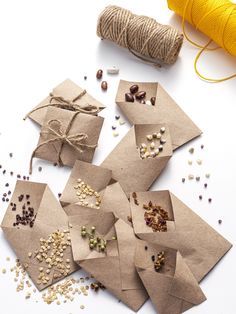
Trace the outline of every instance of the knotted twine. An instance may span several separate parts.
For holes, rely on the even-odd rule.
[[[55,107],[68,110],[86,114],[96,115],[99,111],[99,107],[94,105],[87,104],[87,105],[83,107],[76,103],[75,102],[82,97],[87,93],[84,89],[80,94],[73,99],[72,100],[68,100],[61,96],[54,96],[53,93],[49,93],[50,98],[49,102],[46,104],[35,108],[28,113],[24,118],[25,121],[33,112],[34,112],[41,109],[49,107]]]
[[[149,17],[136,15],[128,10],[115,6],[107,6],[99,16],[97,26],[97,35],[101,38],[110,40],[123,47],[127,48],[136,56],[145,61],[151,62],[160,66],[160,63],[167,64],[173,64],[176,60],[180,51],[183,41],[183,35],[178,32],[175,28],[167,25],[162,25],[155,20]]]
[[[40,148],[44,146],[52,143],[61,142],[60,148],[57,155],[57,165],[62,166],[64,165],[62,160],[61,157],[62,149],[64,144],[67,144],[74,148],[77,152],[81,153],[85,152],[83,148],[89,148],[93,149],[97,147],[97,145],[90,145],[83,142],[89,137],[86,133],[78,133],[70,135],[68,135],[68,134],[75,119],[80,112],[76,112],[73,116],[64,133],[62,127],[62,123],[61,121],[56,119],[52,120],[49,120],[47,124],[47,130],[45,131],[41,131],[40,135],[54,135],[55,137],[45,141],[38,145],[31,155],[29,171],[30,174],[32,174],[32,169],[33,157],[34,159],[36,153]]]

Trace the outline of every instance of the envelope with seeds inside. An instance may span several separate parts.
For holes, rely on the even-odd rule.
[[[148,296],[136,271],[134,263],[134,257],[136,244],[136,240],[132,228],[121,219],[117,220],[112,212],[102,212],[104,211],[88,208],[83,208],[78,215],[69,217],[71,234],[72,248],[74,259],[86,272],[90,273],[93,277],[104,285],[108,291],[109,291],[134,311],[138,311],[140,307],[144,304]],[[105,249],[101,250],[101,241],[103,244],[105,240]],[[87,236],[81,234],[84,232]]]
[[[44,159],[61,166],[68,166],[72,167],[77,159],[88,162],[92,162],[93,158],[98,142],[104,119],[102,117],[89,115],[57,108],[53,107],[49,107],[47,110],[44,121],[42,126],[38,143],[31,157],[30,172],[32,172],[32,163],[34,157]]]
[[[135,234],[140,238],[146,241],[169,247],[178,250],[191,270],[198,282],[202,280],[231,248],[231,244],[188,207],[169,191],[153,191],[148,192],[141,192],[133,193],[131,197],[131,211],[134,230]]]
[[[53,89],[52,93],[30,112],[26,115],[35,122],[42,126],[47,112],[47,108],[51,107],[64,109],[75,112],[79,112],[91,115],[96,115],[106,107],[95,99],[82,88],[77,85],[71,80],[68,79],[63,82]]]
[[[163,247],[157,244],[148,243],[144,241],[138,241],[137,244],[135,258],[135,265],[139,275],[147,291],[158,314],[180,314],[196,305],[200,304],[206,300],[206,298],[198,284],[197,280],[193,275],[179,251],[167,247]]]
[[[132,124],[143,124],[148,123],[157,124],[166,123],[168,124],[172,140],[173,150],[179,147],[203,133],[201,131],[180,107],[175,102],[159,83],[153,82],[132,82],[121,80],[118,89],[116,97],[116,103]],[[126,101],[125,93],[130,93],[130,87],[133,85],[139,85],[139,92],[142,91],[146,92],[146,97],[140,100],[135,99],[137,98],[133,94],[133,102]],[[150,99],[155,101],[154,105],[151,104]]]
[[[72,255],[70,235],[68,228],[68,218],[60,204],[46,184],[23,181],[17,181],[13,195],[2,222],[1,227],[7,240],[13,249],[16,255],[38,289],[42,290],[72,273],[78,269],[78,265],[75,264]]]
[[[63,191],[60,200],[62,206],[66,206],[70,204],[77,204],[83,206],[95,208],[100,208],[100,206],[104,191],[107,186],[111,180],[112,174],[111,170],[105,168],[100,166],[92,165],[92,164],[77,160],[74,165],[69,178]]]
[[[126,135],[102,163],[101,166],[105,167],[111,170],[113,179],[119,182],[122,188],[128,196],[133,190],[140,191],[148,190],[153,183],[160,174],[167,164],[172,155],[172,141],[168,126],[164,124],[137,124],[130,129]],[[160,132],[161,128],[163,133]]]

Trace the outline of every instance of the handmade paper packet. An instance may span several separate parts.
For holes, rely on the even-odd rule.
[[[69,217],[71,228],[71,233],[72,247],[74,259],[82,268],[93,276],[97,280],[103,284],[107,289],[124,303],[136,312],[141,307],[148,297],[146,292],[136,272],[134,263],[135,245],[135,237],[131,227],[123,221],[116,219],[112,212],[104,212],[100,210],[85,208],[78,215]],[[105,250],[101,251],[96,247],[90,248],[91,243],[88,237],[81,236],[82,231],[84,227],[87,232],[92,232],[91,228],[95,229],[94,233],[95,237],[107,242]],[[126,256],[126,263],[127,269],[125,268],[124,261],[126,251],[119,252],[124,242],[127,250],[127,245],[131,246],[130,252]],[[128,270],[129,276],[126,276]]]
[[[77,159],[91,163],[97,146],[100,133],[104,119],[101,117],[89,115],[57,108],[53,107],[48,107],[43,125],[41,129],[40,136],[37,147],[35,149],[32,154],[30,168],[30,172],[32,172],[32,162],[34,157],[44,159],[54,163],[60,166],[66,165],[72,167]]]
[[[95,208],[100,208],[103,194],[105,189],[111,180],[112,174],[111,170],[105,168],[100,166],[92,165],[92,164],[77,160],[74,165],[71,172],[70,176],[62,193],[60,200],[62,206],[66,206],[70,204],[76,204],[83,206]]]
[[[173,150],[183,145],[201,134],[201,131],[187,115],[176,103],[160,84],[155,82],[133,82],[121,80],[118,89],[116,97],[116,103],[132,124],[146,124],[144,123],[159,124],[164,123],[168,124],[172,140]],[[130,87],[133,85],[138,85],[140,91],[146,92],[146,96],[140,100],[135,99],[137,98],[133,94],[134,102],[130,102],[126,101],[125,94],[130,93]],[[152,97],[153,106],[150,101]]]
[[[102,163],[101,166],[105,167],[112,170],[112,176],[114,180],[118,181],[127,195],[131,192],[135,190],[139,191],[148,190],[153,183],[160,174],[167,164],[172,155],[172,146],[171,137],[168,126],[165,124],[157,125],[159,124],[138,124],[131,128],[126,135]],[[140,155],[140,145],[145,144],[150,152],[155,151],[155,149],[159,147],[159,139],[147,140],[148,135],[159,134],[161,128],[166,129],[161,139],[165,141],[162,149],[157,156],[142,159]],[[153,141],[156,148],[152,149],[149,148]]]
[[[17,181],[13,195],[2,222],[1,227],[7,240],[15,252],[17,257],[31,278],[37,288],[42,290],[67,276],[78,269],[78,265],[74,262],[72,255],[70,235],[68,224],[68,218],[60,204],[46,184],[22,181]],[[55,243],[55,247],[53,250],[53,243]]]
[[[42,102],[26,115],[25,119],[28,117],[40,125],[43,125],[44,120],[47,112],[47,108],[51,107],[64,109],[69,110],[74,112],[78,112],[91,115],[96,115],[105,108],[104,106],[89,94],[88,94],[86,90],[80,87],[70,80],[68,79],[63,82],[54,88],[52,92]]]
[[[142,192],[132,193],[130,202],[133,225],[135,234],[140,238],[153,243],[173,248],[179,251],[199,283],[230,249],[232,245],[181,201],[169,191],[150,191],[148,192]]]
[[[147,291],[158,314],[180,314],[194,306],[202,303],[206,298],[198,284],[196,279],[187,265],[180,252],[171,248],[161,246],[157,244],[153,244],[143,241],[138,241],[135,256],[135,264],[139,275]]]

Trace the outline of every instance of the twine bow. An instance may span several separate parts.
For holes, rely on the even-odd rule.
[[[32,163],[36,153],[40,148],[48,144],[59,142],[62,143],[58,152],[57,163],[60,167],[64,165],[62,159],[61,161],[61,156],[63,145],[63,144],[67,144],[75,149],[78,153],[83,153],[86,148],[90,149],[94,149],[98,145],[90,145],[84,142],[88,137],[89,136],[85,133],[78,133],[70,135],[68,135],[68,133],[75,118],[79,112],[77,112],[73,117],[68,126],[65,132],[63,132],[62,127],[62,122],[56,119],[55,120],[51,120],[48,122],[48,126],[46,131],[41,131],[41,135],[44,134],[48,135],[50,134],[56,136],[39,144],[33,152],[31,156],[30,162],[29,173],[32,174]]]
[[[75,103],[78,99],[82,98],[87,92],[86,90],[83,90],[80,94],[73,99],[72,100],[68,100],[61,96],[54,96],[53,93],[49,93],[50,98],[49,102],[46,104],[35,108],[28,113],[24,118],[25,121],[33,112],[45,108],[50,107],[50,106],[68,110],[87,114],[96,115],[100,110],[99,106],[87,104],[84,106],[78,105],[80,104]]]

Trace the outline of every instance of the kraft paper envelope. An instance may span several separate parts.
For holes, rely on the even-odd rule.
[[[37,288],[41,290],[51,285],[65,276],[55,279],[53,274],[59,274],[59,270],[52,267],[50,274],[47,274],[49,280],[47,284],[38,284],[39,267],[43,267],[44,273],[48,267],[45,261],[39,262],[36,257],[35,251],[40,249],[40,238],[48,239],[49,235],[59,230],[60,232],[68,231],[68,218],[60,204],[46,184],[22,181],[17,181],[16,186],[11,201],[16,206],[16,210],[12,210],[12,205],[9,204],[1,225],[6,238],[18,257],[22,265],[26,266],[26,270]],[[18,226],[13,226],[13,224],[16,220],[16,215],[18,214],[22,216],[22,206],[25,206],[27,211],[29,206],[34,208],[36,217],[33,227],[26,225],[19,224]],[[69,245],[64,252],[63,261],[70,260],[70,270],[68,275],[78,269],[78,267],[73,260],[71,247]],[[23,196],[22,202],[18,199],[22,194]],[[31,251],[32,257],[28,256]],[[29,198],[25,199],[28,194]],[[30,205],[26,203],[30,201]]]
[[[93,276],[97,280],[103,284],[107,289],[124,303],[136,312],[141,307],[148,297],[146,292],[135,270],[134,260],[135,246],[136,240],[131,227],[122,220],[117,220],[113,214],[99,210],[85,208],[76,216],[70,216],[69,219],[71,226],[71,231],[72,247],[74,259],[82,268]],[[88,240],[81,237],[81,227],[85,225],[88,229],[92,226],[96,226],[96,234],[107,240],[107,247],[104,253],[89,249]],[[131,251],[126,255],[127,248],[131,244]],[[125,251],[123,251],[123,244],[125,244]],[[125,257],[126,259],[126,269],[124,262]],[[118,239],[114,240],[114,235]],[[126,277],[128,271],[128,277]]]
[[[131,124],[141,124],[148,123],[157,124],[166,123],[169,127],[172,140],[173,150],[177,148],[200,135],[202,132],[177,104],[163,88],[159,83],[149,82],[132,82],[121,80],[118,89],[116,97],[116,102]],[[130,102],[125,102],[125,94],[130,92],[129,89],[134,84],[139,84],[139,91],[146,91],[146,100],[150,100],[151,97],[156,97],[156,101],[154,106],[146,104],[142,104],[138,101]]]
[[[84,114],[80,113],[80,114],[67,110],[49,107],[45,116],[44,122],[40,134],[38,144],[32,156],[50,161],[59,165],[64,165],[72,167],[77,159],[91,163],[96,149],[104,119],[101,117]]]
[[[137,198],[139,205],[135,205],[133,200],[131,197],[131,209],[133,225],[135,234],[140,238],[150,242],[169,247],[174,249],[179,250],[198,282],[202,280],[229,250],[233,246],[229,242],[203,220],[188,207],[169,191],[151,191],[149,192],[137,192]],[[158,205],[169,212],[169,221],[167,221],[167,232],[153,232],[151,228],[146,225],[144,219],[144,213],[143,204],[148,204],[149,200]]]
[[[102,199],[103,194],[105,189],[109,183],[111,179],[112,174],[111,170],[106,169],[106,168],[77,160],[74,165],[69,178],[64,189],[60,198],[60,203],[61,201],[62,206],[66,206],[70,204],[75,204],[80,202],[79,196],[75,194],[78,190],[74,188],[78,185],[78,179],[81,179],[84,183],[89,185],[92,189],[99,193]],[[87,196],[86,201],[95,205],[95,196]]]
[[[115,216],[116,217],[121,219],[127,223],[130,224],[131,217],[130,204],[125,193],[122,188],[119,182],[114,182],[106,187],[106,188],[103,195],[101,204],[100,209],[106,212],[108,212],[112,211]]]
[[[144,241],[139,241],[137,245],[135,259],[135,264],[139,275],[148,293],[155,308],[159,314],[180,314],[194,306],[199,304],[206,300],[206,298],[192,273],[179,252],[175,250],[154,244],[148,243]],[[155,270],[154,265],[153,256],[156,260],[156,257],[159,252],[164,252],[164,256],[165,260],[163,266],[157,271]]]
[[[102,163],[101,166],[105,167],[112,170],[112,176],[114,180],[118,181],[127,195],[134,190],[139,191],[148,190],[153,183],[160,174],[167,164],[172,155],[172,148],[171,137],[167,125],[163,124],[159,125],[153,124],[138,124],[131,128],[126,135]],[[165,125],[166,129],[164,136],[167,141],[164,145],[164,149],[157,157],[153,158],[141,159],[137,148],[143,143],[147,143],[146,136],[158,131],[158,130]]]
[[[51,97],[50,95],[42,101],[39,105],[34,108],[32,112],[27,115],[35,122],[42,126],[45,118],[48,106],[46,106],[50,104],[53,106],[58,107],[63,109],[67,109],[68,107],[66,103],[62,101],[62,99],[68,102],[72,102],[73,107],[67,110],[77,111],[76,106],[79,106],[83,111],[87,108],[88,115],[93,113],[91,112],[95,112],[95,108],[97,108],[97,112],[99,112],[105,108],[103,105],[86,92],[84,94],[84,89],[75,84],[72,80],[67,79],[53,89]],[[57,97],[63,98],[59,101],[58,101]],[[73,100],[78,97],[78,99],[74,101]],[[54,99],[51,99],[53,95]],[[81,97],[77,96],[81,95]]]

